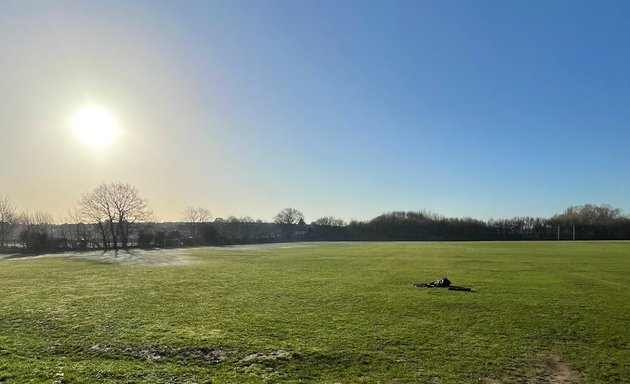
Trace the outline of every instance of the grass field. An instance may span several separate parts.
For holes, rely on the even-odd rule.
[[[332,243],[181,250],[185,255],[155,252],[156,263],[149,252],[127,257],[84,257],[68,255],[38,258],[0,259],[0,382],[88,383],[93,382],[218,383],[305,382],[344,383],[630,383],[630,242],[567,242],[467,243]],[[447,275],[455,284],[474,287],[473,293],[411,287],[412,282],[430,281]]]

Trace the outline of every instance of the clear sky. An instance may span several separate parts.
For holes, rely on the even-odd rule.
[[[216,217],[248,215],[267,220],[284,207],[301,209],[309,222],[327,214],[346,219],[368,219],[386,211],[425,209],[448,216],[470,216],[482,219],[530,215],[549,216],[571,205],[608,203],[630,212],[630,1],[349,1],[317,0],[213,1],[57,1],[1,0],[0,5],[0,196],[7,194],[20,209],[45,210],[58,217],[64,215],[82,195],[104,182],[123,181],[136,185],[161,220],[180,219],[186,205],[208,207]],[[112,143],[96,149],[79,140],[72,125],[75,114],[92,104],[110,113],[120,132]]]

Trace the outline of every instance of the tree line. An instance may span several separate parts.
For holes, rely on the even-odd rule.
[[[472,218],[450,218],[426,211],[400,211],[385,213],[370,220],[346,222],[331,216],[321,217],[307,225],[303,213],[294,208],[283,209],[269,222],[248,217],[213,218],[209,209],[201,207],[186,207],[180,222],[157,223],[148,202],[132,184],[116,182],[102,185],[82,195],[68,216],[56,222],[50,214],[42,211],[18,211],[7,196],[0,198],[0,251],[36,253],[70,250],[145,248],[262,243],[296,241],[412,241],[523,240],[630,240],[630,218],[619,209],[608,205],[591,205],[572,206],[549,218],[535,217],[518,217],[483,221]]]

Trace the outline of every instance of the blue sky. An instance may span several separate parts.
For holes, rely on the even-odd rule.
[[[248,215],[266,220],[288,205],[303,211],[308,221],[328,214],[347,219],[367,219],[386,211],[426,209],[449,216],[473,216],[481,219],[530,215],[550,216],[570,205],[608,203],[630,212],[629,141],[630,101],[630,3],[622,1],[273,1],[98,1],[4,1],[0,3],[0,79],[0,150],[8,159],[0,162],[0,195],[7,194],[20,208],[47,210],[61,217],[86,192],[103,182],[122,180],[137,186],[162,220],[178,219],[187,205],[208,207],[215,216]],[[86,103],[100,105],[118,121],[122,133],[107,151],[95,151],[82,147],[67,127],[72,115]]]

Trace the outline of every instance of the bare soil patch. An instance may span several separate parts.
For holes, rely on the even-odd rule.
[[[121,356],[127,358],[134,358],[152,361],[163,360],[172,360],[184,363],[194,362],[197,363],[221,363],[237,352],[235,350],[216,347],[188,348],[174,348],[166,346],[158,346],[136,347],[117,348],[109,345],[96,344],[89,348],[88,354],[103,356]]]
[[[572,369],[566,364],[560,361],[558,357],[553,354],[549,359],[547,365],[547,377],[544,378],[538,383],[543,384],[580,384],[580,377],[578,372]]]
[[[289,351],[283,350],[277,350],[263,353],[256,353],[245,356],[240,362],[247,363],[253,362],[274,361],[280,359],[288,360],[293,357],[293,353]]]
[[[533,382],[531,381],[527,381],[528,383],[535,384],[581,384],[579,372],[574,370],[566,364],[560,361],[558,357],[553,355],[548,358],[545,371],[544,376],[540,377]],[[485,377],[480,381],[484,384],[500,384],[502,381],[489,377]]]
[[[268,369],[278,365],[278,364],[285,363],[291,360],[294,356],[293,352],[285,350],[274,350],[270,351],[250,354],[246,356],[239,360],[239,363],[247,369],[253,369],[257,368],[264,367]]]

